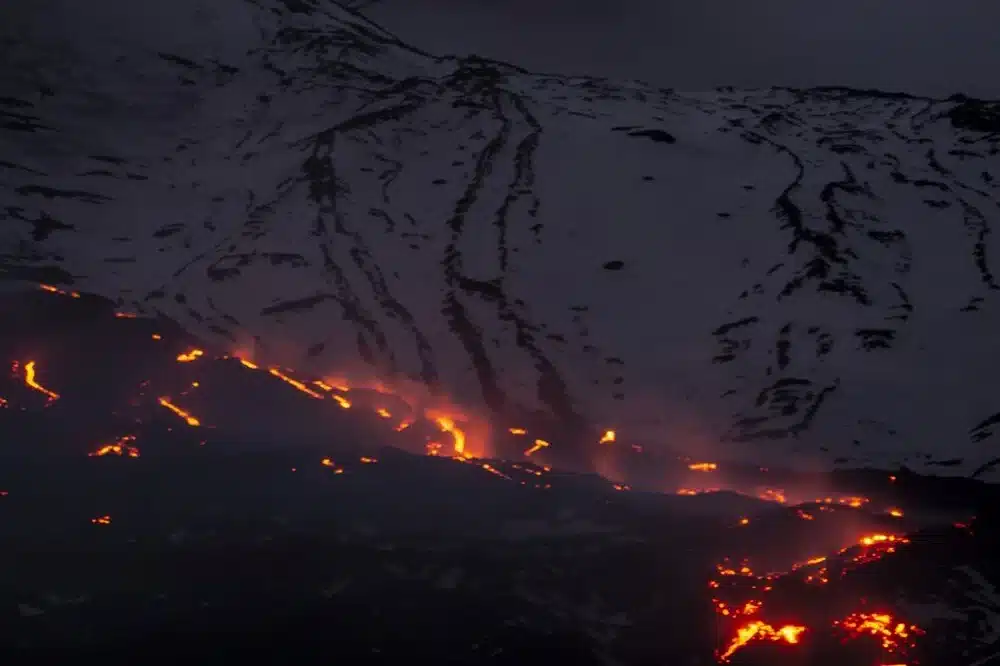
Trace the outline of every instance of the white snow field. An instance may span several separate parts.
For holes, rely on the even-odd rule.
[[[565,423],[580,418],[650,447],[668,447],[683,454],[827,468],[869,466],[996,479],[1000,387],[1000,239],[1000,131],[990,124],[989,105],[839,89],[681,92],[595,79],[534,74],[498,61],[436,57],[399,41],[352,10],[326,0],[176,0],[170,3],[24,1],[0,20],[0,277],[61,283],[121,300],[122,307],[164,315],[234,351],[254,343],[259,357],[314,372],[422,383],[470,409],[485,409],[498,421],[534,409]]]

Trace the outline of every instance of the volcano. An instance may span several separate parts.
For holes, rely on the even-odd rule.
[[[404,43],[351,8],[328,0],[185,0],[151,8],[115,0],[94,7],[56,0],[3,11],[0,81],[0,362],[0,552],[7,613],[0,622],[0,647],[13,663],[62,663],[86,654],[114,664],[166,657],[385,663],[418,655],[451,663],[766,664],[986,664],[997,658],[997,473],[997,245],[1000,103],[836,88],[679,92],[638,83],[534,73],[498,60],[436,56]]]
[[[425,407],[386,387],[360,387],[215,351],[170,320],[140,317],[101,297],[42,286],[0,300],[18,319],[0,335],[0,354],[11,360],[0,386],[0,582],[10,603],[0,621],[0,653],[13,664],[57,664],[85,656],[116,665],[147,659],[264,659],[267,663],[388,662],[416,656],[459,664],[541,663],[563,658],[586,664],[712,663],[841,665],[951,664],[959,653],[971,664],[995,659],[997,614],[997,487],[974,480],[867,471],[824,475],[657,456],[609,431],[601,434],[602,461],[635,483],[564,470],[546,462],[561,442],[542,440],[523,427],[485,429],[466,414]],[[484,438],[498,451],[521,452],[488,457],[477,447]]]
[[[502,62],[436,57],[403,43],[357,13],[328,1],[199,3],[189,0],[153,10],[115,1],[84,9],[66,1],[20,8],[5,20],[0,189],[3,275],[103,295],[138,313],[167,316],[195,334],[287,366],[414,384],[505,421],[529,417],[549,428],[627,428],[646,445],[689,455],[818,469],[870,467],[989,478],[994,474],[998,343],[995,219],[1000,165],[995,104],[962,98],[938,100],[847,89],[720,91],[692,94],[600,80],[534,74]]]

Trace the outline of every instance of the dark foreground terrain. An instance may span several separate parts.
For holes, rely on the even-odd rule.
[[[136,318],[99,299],[51,289],[3,296],[0,355],[9,368],[0,383],[0,662],[12,664],[62,664],[86,657],[103,664],[251,662],[281,664],[435,662],[441,664],[696,664],[886,666],[891,664],[956,666],[1000,663],[1000,540],[994,514],[1000,492],[976,481],[920,477],[902,470],[846,472],[823,479],[764,469],[727,471],[723,464],[653,460],[618,436],[598,449],[624,476],[612,482],[584,469],[561,473],[554,450],[573,444],[552,437],[525,454],[486,458],[458,452],[467,424],[406,405],[397,395],[338,387],[308,373],[262,366],[201,347],[169,322]],[[513,451],[521,434],[496,427],[493,451]]]

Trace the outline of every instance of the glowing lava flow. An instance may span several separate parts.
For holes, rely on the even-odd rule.
[[[880,641],[882,649],[889,654],[899,654],[909,648],[913,648],[916,644],[914,637],[925,634],[918,626],[905,624],[894,619],[892,615],[887,613],[852,613],[843,619],[835,622],[835,626],[845,631],[853,639],[867,634],[875,637]]]
[[[51,285],[45,284],[38,285],[41,290],[51,293],[60,295],[67,296],[74,298],[79,298],[82,296],[77,292],[67,292],[56,287]]]
[[[451,417],[443,416],[432,417],[442,431],[451,435],[453,439],[453,450],[456,457],[463,458],[469,458],[473,456],[467,454],[465,449],[466,443],[466,436],[464,432],[456,427],[455,421]]]
[[[133,445],[137,437],[131,435],[127,435],[120,438],[112,444],[103,445],[95,451],[88,454],[91,457],[101,457],[111,455],[126,456],[132,458],[139,458],[139,449]]]
[[[720,653],[719,657],[720,661],[727,661],[740,649],[753,641],[784,642],[788,644],[798,644],[803,633],[807,631],[806,627],[798,625],[783,625],[776,628],[771,625],[761,621],[753,621],[737,629],[737,635],[724,652]]]
[[[30,361],[24,365],[24,380],[26,385],[35,390],[47,396],[50,402],[60,399],[58,394],[46,388],[37,382],[36,377],[36,361]]]
[[[465,424],[468,420],[454,412],[451,408],[413,409],[412,402],[395,392],[386,388],[381,382],[368,382],[363,387],[401,400],[420,416],[436,425],[441,432],[452,438],[451,457],[460,460],[471,460],[484,453],[477,450],[486,446],[469,446],[468,434],[459,424]],[[316,380],[308,383],[324,392],[343,409],[350,409],[353,405],[352,400],[345,395],[352,391],[348,381],[337,380]],[[326,395],[290,375],[291,370],[285,371],[276,367],[268,367],[266,372],[313,399],[326,399]],[[200,420],[164,395],[158,398],[159,405],[169,410],[192,427],[201,426]],[[193,347],[177,355],[174,359],[180,363],[191,363],[207,356],[203,349]],[[38,384],[34,379],[34,366],[32,362],[26,369],[27,382],[31,387],[44,393],[53,400],[60,396]],[[531,446],[524,450],[524,456],[529,457],[550,446],[548,441],[536,438]],[[49,293],[80,298],[80,293],[67,292],[55,286],[42,284],[39,288]],[[617,441],[616,430],[606,429],[599,438],[600,444],[611,444]],[[428,440],[425,452],[430,455],[440,455],[443,448],[440,442]],[[249,360],[236,355],[221,358],[236,358],[244,368],[257,371],[261,367]],[[372,409],[379,418],[393,420],[393,414],[382,405]],[[398,422],[394,427],[397,432],[408,429],[415,421],[412,416]],[[118,311],[114,316],[119,319],[135,319],[139,317],[137,313]],[[512,427],[509,432],[516,435],[527,435],[527,429]],[[158,341],[164,338],[158,333],[154,333],[151,338]],[[103,456],[116,451],[114,445]],[[641,449],[636,445],[632,445],[637,450]]]
[[[324,397],[317,392],[312,390],[302,382],[294,379],[276,368],[269,369],[269,373],[303,393],[315,399],[321,399]]]
[[[549,442],[540,439],[536,439],[531,447],[530,447],[524,451],[524,456],[529,457],[535,453],[546,447],[550,446]]]
[[[201,425],[200,421],[189,413],[171,402],[168,397],[158,397],[158,403],[172,412],[184,420],[189,426],[196,427]]]
[[[196,360],[205,354],[202,349],[193,349],[189,351],[181,354],[177,356],[176,360],[179,362],[191,362]]]
[[[899,545],[908,543],[905,537],[886,534],[872,534],[828,557],[818,556],[790,566],[789,571],[756,575],[746,560],[733,567],[726,562],[717,566],[718,576],[708,584],[717,592],[713,603],[726,637],[715,653],[719,661],[728,662],[740,650],[757,643],[774,643],[792,646],[809,640],[809,636],[823,631],[844,633],[847,640],[865,636],[877,638],[885,653],[903,657],[921,631],[918,627],[904,623],[885,612],[855,612],[820,625],[795,618],[775,617],[773,598],[768,596],[776,584],[806,584],[816,593],[833,578],[842,578],[855,568],[895,552]],[[401,432],[422,419],[452,439],[450,457],[461,462],[468,462],[506,480],[514,480],[499,468],[475,457],[482,455],[476,446],[484,443],[470,438],[463,428],[471,422],[450,407],[426,409],[378,383],[362,387],[401,401],[410,408],[410,415],[400,421],[383,405],[370,406],[373,413]],[[349,381],[319,380],[306,382],[293,378],[293,371],[270,367],[265,372],[313,399],[331,400],[344,409],[352,408],[351,386]],[[126,436],[89,454],[97,457],[111,455],[139,457],[133,436]],[[816,498],[810,511],[834,511],[833,505],[860,508],[869,503],[866,497]],[[194,428],[202,423],[167,396],[160,396],[157,403]],[[37,382],[35,361],[30,361],[24,367],[24,381],[29,387],[46,395],[51,402],[60,396]],[[748,493],[768,501],[786,505],[790,500],[783,489],[760,487]],[[709,473],[720,471],[718,463],[685,461],[690,472]],[[191,363],[206,355],[201,349],[193,348],[175,357],[178,363]],[[695,495],[723,490],[716,486],[679,488],[678,495]],[[526,458],[550,446],[549,441],[532,437],[533,444],[522,451]],[[427,436],[426,454],[441,455],[446,447]],[[604,430],[597,441],[604,446],[618,441],[616,430]],[[345,469],[328,457],[319,461],[339,476]],[[80,295],[43,284],[44,291],[75,297]],[[235,357],[244,368],[255,371],[261,368],[250,360]],[[512,468],[533,476],[541,476],[542,472],[514,464]],[[516,436],[528,436],[528,429],[512,426],[507,432]],[[100,516],[91,520],[96,525],[110,525],[111,516]],[[803,520],[813,520],[815,516],[800,508],[794,514]],[[888,508],[886,514],[899,518],[904,514],[898,508]],[[115,316],[121,319],[136,318],[135,314],[118,312]],[[358,395],[357,405],[369,405],[363,395]],[[376,463],[375,458],[362,458],[361,463]],[[628,490],[628,486],[616,483],[615,490]],[[738,524],[745,527],[751,520],[743,517]],[[550,488],[550,484],[534,484],[539,488]],[[153,334],[154,341],[163,339],[159,334]]]
[[[761,617],[767,595],[779,581],[794,582],[788,579],[795,575],[802,583],[823,585],[829,583],[828,570],[835,566],[841,579],[859,565],[870,563],[896,551],[897,545],[910,543],[905,537],[887,534],[873,534],[860,537],[856,543],[841,549],[832,557],[820,556],[792,565],[789,571],[759,575],[753,571],[748,561],[744,560],[736,567],[725,561],[715,567],[720,577],[709,581],[709,588],[723,591],[730,601],[726,601],[717,597],[712,600],[719,619],[731,628],[730,638],[715,652],[719,662],[727,662],[741,649],[760,642],[778,642],[796,646],[808,632],[819,630],[804,623],[771,623]],[[853,640],[868,635],[879,639],[884,654],[905,658],[905,652],[915,646],[915,638],[924,633],[919,627],[899,621],[890,614],[855,612],[831,622],[829,628],[846,633],[846,640]],[[733,596],[745,598],[742,602],[731,601]]]
[[[467,449],[467,436],[465,431],[458,426],[456,417],[437,410],[429,410],[424,413],[425,417],[434,423],[444,433],[450,435],[453,441],[452,449],[454,458],[463,460],[475,458]],[[344,409],[350,409],[353,403],[342,394],[351,391],[344,381],[332,382],[317,380],[310,383],[328,393],[331,399]],[[295,379],[279,369],[271,367],[267,372],[314,399],[325,399],[324,394],[315,391],[305,383]],[[429,442],[426,448],[427,455],[440,455],[441,444],[437,442]],[[392,414],[384,407],[376,407],[372,409],[376,415],[383,419],[392,419]],[[253,370],[259,369],[258,365],[250,361],[236,357],[245,368]],[[412,424],[412,420],[403,420],[394,427],[396,431],[405,430]],[[378,388],[384,390],[380,385]]]

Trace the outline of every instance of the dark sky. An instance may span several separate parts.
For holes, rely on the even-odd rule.
[[[365,11],[387,29],[425,49],[440,53],[473,53],[511,61],[531,69],[589,74],[614,78],[640,78],[654,84],[692,91],[728,84],[740,87],[846,85],[942,96],[957,92],[1000,99],[1000,2],[990,0],[662,0],[378,0]]]

